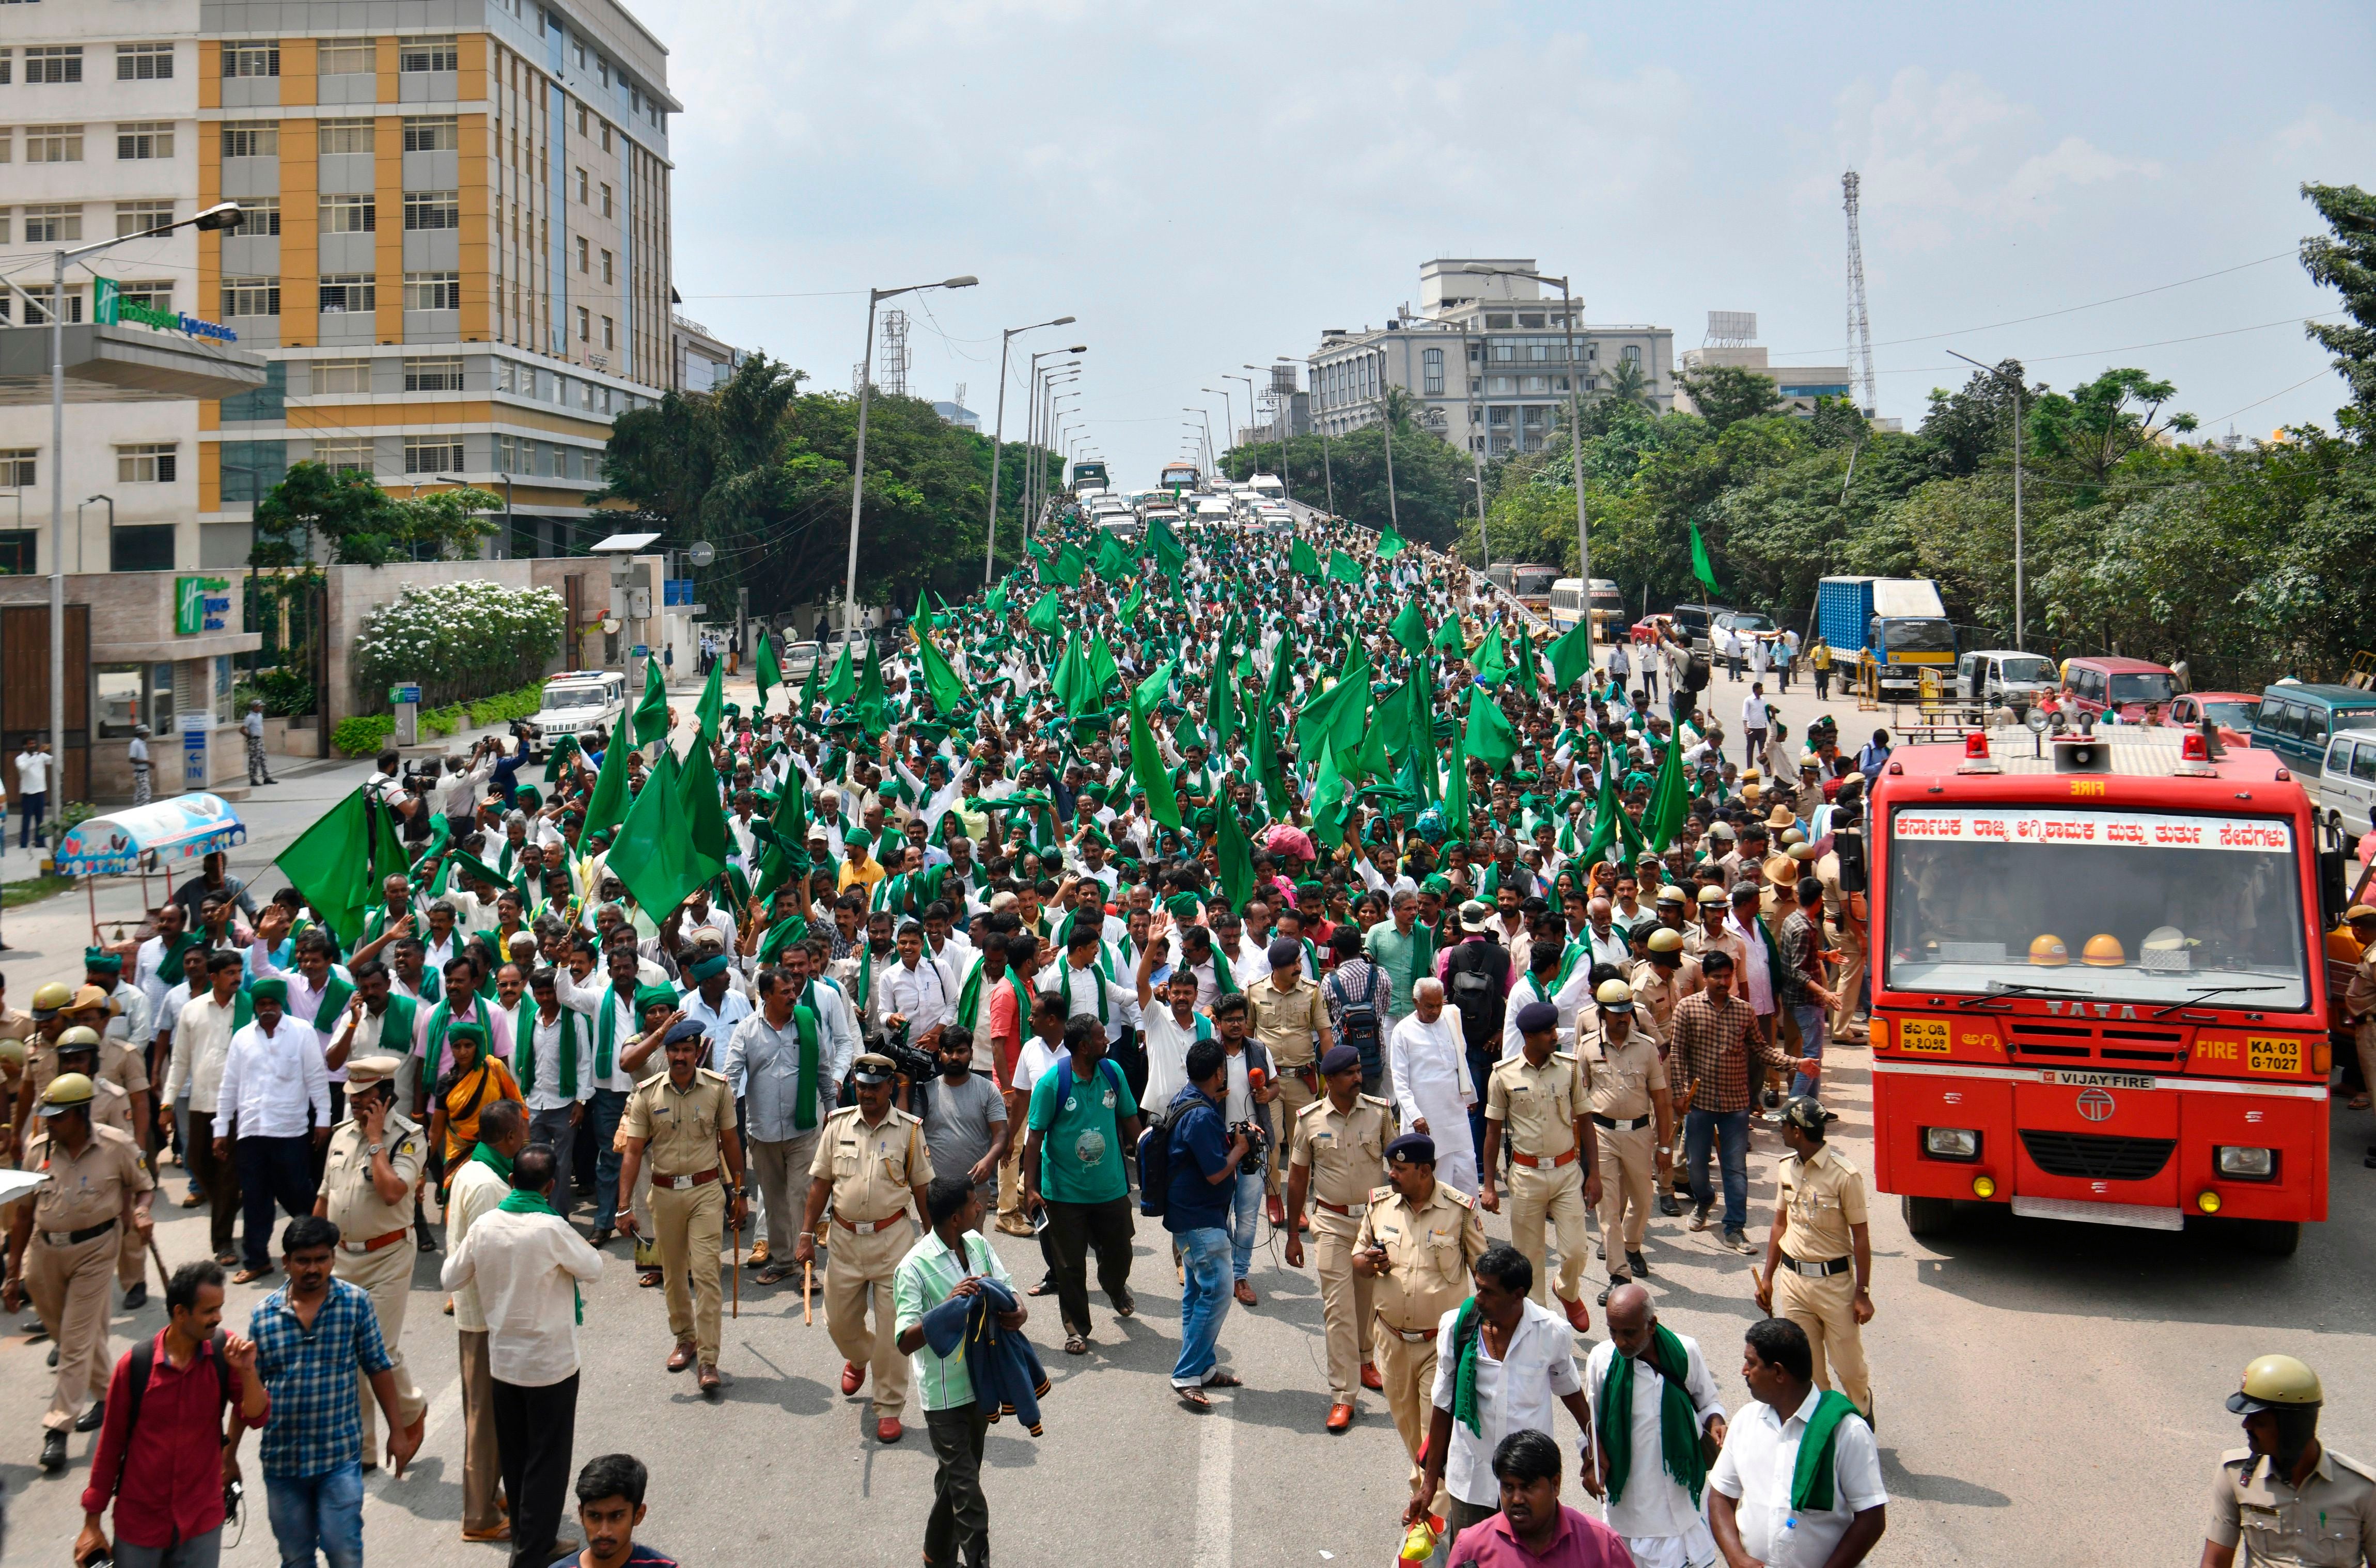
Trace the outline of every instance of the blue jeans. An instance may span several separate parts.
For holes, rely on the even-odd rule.
[[[1243,1280],[1249,1273],[1259,1218],[1265,1195],[1265,1182],[1264,1170],[1258,1167],[1252,1169],[1241,1168],[1236,1179],[1232,1201],[1231,1228],[1233,1279]]]
[[[315,1565],[317,1547],[330,1568],[361,1568],[363,1560],[362,1511],[364,1487],[359,1458],[320,1474],[304,1477],[266,1476],[268,1516],[283,1565]]]
[[[1748,1198],[1747,1190],[1748,1111],[1719,1112],[1693,1109],[1687,1113],[1685,1154],[1693,1202],[1702,1210],[1712,1206],[1716,1194],[1708,1174],[1707,1164],[1712,1143],[1717,1144],[1723,1187],[1724,1206],[1722,1227],[1725,1231],[1745,1230]]]
[[[26,849],[38,832],[45,844],[46,791],[23,793],[19,798],[19,849]]]
[[[1827,1010],[1815,1004],[1795,1004],[1790,1008],[1802,1039],[1799,1053],[1801,1058],[1821,1059],[1825,1039]],[[1816,1093],[1816,1080],[1802,1073],[1793,1072],[1790,1093],[1794,1096],[1811,1096]]]
[[[627,1098],[627,1092],[597,1088],[592,1093],[588,1109],[597,1145],[595,1195],[595,1229],[614,1229],[622,1157],[612,1146],[617,1127],[623,1116]]]
[[[1181,1389],[1201,1387],[1214,1371],[1218,1334],[1231,1304],[1230,1234],[1218,1226],[1175,1233],[1174,1240],[1181,1251],[1184,1277],[1182,1313],[1182,1348],[1171,1377],[1172,1386]]]

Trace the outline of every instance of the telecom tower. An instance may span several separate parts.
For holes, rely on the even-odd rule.
[[[880,324],[881,345],[876,389],[886,396],[904,397],[909,393],[908,379],[910,363],[908,339],[909,318],[904,310],[891,309],[882,313]]]
[[[1858,402],[1868,418],[1874,416],[1877,402],[1859,232],[1859,175],[1852,169],[1842,175],[1847,228],[1847,360],[1852,386],[1860,392]]]

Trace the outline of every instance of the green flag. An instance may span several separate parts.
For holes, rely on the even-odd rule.
[[[1332,549],[1327,565],[1327,576],[1336,580],[1350,584],[1360,584],[1362,579],[1360,568],[1350,556],[1340,550]]]
[[[1408,541],[1392,528],[1380,529],[1375,552],[1380,561],[1391,560],[1408,548]]]
[[[1241,910],[1254,890],[1254,874],[1251,862],[1250,845],[1234,804],[1225,797],[1217,802],[1217,824],[1216,854],[1218,880],[1230,909]]]
[[[1054,636],[1063,628],[1063,611],[1060,598],[1051,590],[1043,594],[1033,605],[1026,616],[1027,625],[1045,636]]]
[[[1324,738],[1313,787],[1311,804],[1314,837],[1321,845],[1333,849],[1342,843],[1348,813],[1346,783],[1336,763],[1333,750]]]
[[[1529,632],[1522,625],[1517,636],[1511,671],[1518,684],[1520,692],[1529,700],[1533,699],[1538,690],[1539,676],[1538,663]]]
[[[1117,612],[1119,623],[1127,627],[1132,624],[1144,603],[1144,585],[1135,582],[1129,594],[1122,602]]]
[[[1360,745],[1367,715],[1368,682],[1364,672],[1360,679],[1344,678],[1306,704],[1295,721],[1295,732],[1301,744],[1308,749],[1316,747],[1324,737],[1335,747],[1348,752]]]
[[[1643,841],[1632,820],[1625,815],[1617,787],[1617,768],[1606,766],[1596,803],[1595,824],[1592,836],[1581,858],[1587,866],[1604,861],[1610,849],[1622,841],[1625,864],[1633,863],[1642,852]]]
[[[822,695],[827,703],[837,706],[849,702],[857,693],[857,684],[849,643],[844,642],[836,659],[831,675],[823,689]]]
[[[927,630],[920,628],[918,650],[925,688],[940,714],[945,718],[955,713],[964,703],[966,693],[963,682]]]
[[[1095,702],[1092,706],[1101,706],[1105,689],[1119,681],[1119,671],[1102,633],[1093,636],[1083,655],[1092,683],[1090,690]]]
[[[804,717],[815,711],[821,694],[820,674],[823,663],[822,648],[818,647],[812,655],[809,671],[803,683],[799,700],[801,714]]]
[[[1279,640],[1272,652],[1272,665],[1265,684],[1264,702],[1266,708],[1274,708],[1286,702],[1290,667],[1297,659],[1292,636],[1283,629]]]
[[[1211,734],[1211,744],[1217,751],[1227,747],[1240,726],[1240,719],[1231,679],[1230,661],[1228,655],[1227,634],[1214,659],[1206,702],[1205,722]]]
[[[1093,710],[1096,695],[1091,688],[1089,671],[1076,635],[1068,633],[1060,659],[1050,678],[1050,689],[1069,715],[1075,716]]]
[[[1167,521],[1158,517],[1149,522],[1146,530],[1146,542],[1162,572],[1174,578],[1184,569],[1186,558],[1184,549]]]
[[[1324,576],[1324,564],[1312,548],[1301,537],[1294,539],[1290,552],[1290,567],[1296,573],[1316,581]]]
[[[1177,830],[1182,826],[1182,819],[1171,780],[1153,735],[1145,718],[1134,710],[1130,722],[1130,744],[1133,781],[1146,796],[1150,819]]]
[[[1415,600],[1407,600],[1387,629],[1394,640],[1414,658],[1426,652],[1429,646],[1429,633],[1425,617]]]
[[[1493,682],[1505,678],[1508,672],[1505,650],[1501,627],[1497,624],[1491,628],[1476,657],[1475,669],[1479,679]]]
[[[633,747],[628,743],[624,724],[614,728],[603,754],[584,821],[580,837],[581,853],[587,849],[587,839],[597,831],[615,829],[624,818],[628,802],[628,759]]]
[[[713,660],[703,692],[695,705],[696,745],[713,742],[720,735],[723,711],[722,682],[724,670],[723,658]]]
[[[307,828],[274,862],[344,944],[350,946],[361,938],[366,913],[379,896],[373,877],[373,817],[381,812],[360,788]]]
[[[695,849],[681,798],[672,752],[663,748],[643,788],[636,794],[606,861],[607,868],[616,873],[648,918],[659,922],[707,879],[704,861]]]
[[[1077,586],[1087,564],[1081,552],[1074,543],[1066,540],[1053,560],[1051,569],[1057,580],[1068,587]]]
[[[1693,576],[1705,587],[1712,597],[1720,593],[1698,522],[1695,518],[1688,522],[1692,552]]]
[[[1497,770],[1509,763],[1517,752],[1519,741],[1515,728],[1483,687],[1472,684],[1463,749],[1465,755],[1485,761],[1490,767]]]
[[[773,633],[762,627],[757,634],[755,671],[758,707],[764,712],[771,690],[785,685],[776,649],[776,638]]]
[[[1586,624],[1580,624],[1546,646],[1553,692],[1564,692],[1589,674],[1592,668],[1593,652]]]
[[[1466,840],[1470,830],[1469,792],[1466,759],[1455,749],[1443,789],[1443,816],[1449,836]]]
[[[668,706],[662,660],[654,656],[647,659],[647,681],[645,690],[634,712],[632,723],[637,746],[666,739],[669,731]]]
[[[1645,826],[1650,851],[1662,854],[1674,840],[1688,814],[1689,790],[1681,758],[1681,726],[1671,731],[1654,785]]]
[[[1433,646],[1456,657],[1464,656],[1466,652],[1466,641],[1457,611],[1447,616],[1438,628],[1434,639]]]
[[[1132,559],[1123,549],[1113,532],[1101,530],[1099,548],[1094,567],[1100,576],[1110,581],[1116,581],[1131,573],[1133,566]]]
[[[1284,819],[1289,814],[1289,796],[1278,759],[1270,708],[1266,705],[1255,715],[1249,747],[1251,765],[1269,814],[1275,818]]]
[[[865,666],[856,695],[856,710],[868,736],[882,735],[888,723],[885,691],[876,647],[870,640]]]
[[[1178,661],[1176,658],[1167,661],[1139,682],[1130,696],[1131,709],[1134,717],[1143,719],[1152,714],[1165,698],[1175,674]]]
[[[706,882],[723,873],[730,847],[717,777],[707,743],[698,738],[675,775],[681,807],[687,824],[691,849],[702,871],[701,880]]]
[[[985,593],[983,602],[985,612],[994,620],[1002,620],[1005,613],[1008,598],[1008,589],[1005,582],[1003,578]]]

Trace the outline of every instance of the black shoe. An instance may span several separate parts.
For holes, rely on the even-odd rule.
[[[54,1370],[59,1365],[60,1354],[58,1347],[53,1344],[46,1358],[46,1364],[49,1369]]]
[[[125,1311],[135,1311],[146,1305],[148,1299],[148,1288],[144,1279],[135,1283],[126,1289],[122,1305]]]
[[[1646,1276],[1650,1273],[1643,1253],[1637,1251],[1628,1251],[1625,1255],[1633,1274],[1637,1277]]]
[[[41,1469],[53,1474],[64,1469],[67,1463],[65,1432],[62,1430],[51,1430],[45,1434],[40,1459]]]
[[[18,1329],[29,1336],[29,1343],[39,1343],[48,1337],[48,1331],[38,1314],[31,1314],[19,1322]],[[2376,1154],[2376,1149],[2371,1149],[2371,1154]]]
[[[96,1431],[103,1424],[105,1414],[105,1401],[102,1399],[95,1402],[77,1417],[72,1425],[77,1432],[89,1432]]]
[[[1658,1206],[1662,1215],[1668,1218],[1680,1218],[1682,1212],[1681,1202],[1671,1194],[1661,1194],[1658,1202]]]

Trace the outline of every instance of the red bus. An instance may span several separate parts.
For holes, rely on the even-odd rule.
[[[1908,1229],[1922,1236],[1948,1229],[1960,1204],[2008,1205],[2014,1214],[2173,1230],[2208,1215],[2237,1223],[2248,1246],[2283,1255],[2296,1247],[2301,1222],[2326,1218],[2330,1039],[2322,932],[2339,899],[2340,855],[2321,856],[2308,796],[2273,752],[2239,748],[2209,760],[2202,735],[2125,731],[2117,743],[2085,734],[2053,740],[2041,760],[2026,736],[1990,754],[1989,740],[1897,750],[1877,781],[1867,834],[1871,892],[1876,1188],[1900,1195]]]

